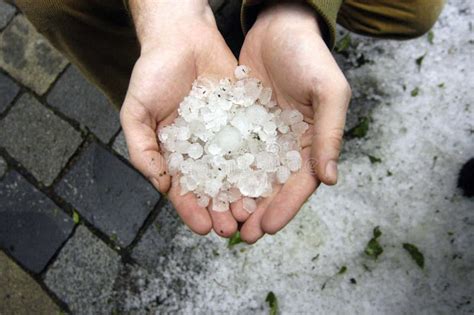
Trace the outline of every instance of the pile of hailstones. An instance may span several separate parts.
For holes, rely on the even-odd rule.
[[[180,104],[177,117],[173,124],[160,129],[158,134],[170,174],[174,176],[178,175],[182,195],[192,191],[196,196],[199,206],[206,207],[212,202],[212,211],[227,211],[231,202],[242,199],[244,209],[250,213],[256,210],[256,198],[271,196],[273,183],[285,183],[293,172],[299,171],[302,164],[299,138],[308,128],[308,124],[303,121],[303,116],[298,110],[280,110],[272,97],[272,89],[264,88],[259,80],[248,77],[249,69],[244,66],[238,66],[235,71],[236,83],[228,79],[214,80],[210,78],[200,78],[194,82],[190,93]]]

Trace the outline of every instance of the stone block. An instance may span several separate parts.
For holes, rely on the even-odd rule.
[[[48,186],[52,183],[59,173],[76,150],[82,141],[81,135],[71,126],[42,105],[32,96],[28,94],[23,94],[4,119],[0,123],[0,146],[4,147],[10,155],[22,164],[39,181]]]
[[[49,261],[71,233],[74,223],[71,218],[52,201],[34,187],[18,173],[13,171],[8,173],[0,183],[0,248],[4,248],[21,264],[35,273],[41,272]]]
[[[60,73],[64,69],[68,62],[46,39],[37,32],[29,21],[23,15],[17,15],[3,32],[0,36],[0,66],[13,77],[40,95],[44,94]]]
[[[107,235],[121,246],[128,246],[133,240],[149,214],[160,199],[160,195],[149,182],[133,169],[98,144],[93,143],[89,146],[76,163],[60,182],[55,190],[63,198],[75,207],[84,218]]]
[[[25,315],[34,313],[40,315],[60,314],[61,312],[57,306],[43,290],[39,284],[9,258],[9,257],[0,250],[0,277],[1,281],[0,290],[0,314],[6,314]]]
[[[120,256],[94,235],[84,226],[79,226],[72,237],[63,248],[55,261],[46,274],[45,283],[60,299],[66,303],[74,314],[110,314],[112,307],[111,301],[113,285],[120,269]]]
[[[52,106],[89,129],[93,133],[103,142],[107,143],[118,130],[120,128],[119,113],[108,100],[105,95],[94,86],[86,80],[76,67],[70,66],[59,79],[47,97],[47,102]]]
[[[14,16],[16,12],[16,8],[2,0],[0,0],[0,30],[6,27],[11,20]]]
[[[7,76],[1,73],[0,74],[0,114],[2,113],[13,100],[16,95],[18,94],[20,87],[14,82]]]

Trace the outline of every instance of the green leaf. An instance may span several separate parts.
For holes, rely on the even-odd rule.
[[[374,228],[373,233],[373,238],[370,239],[364,251],[366,255],[367,255],[375,260],[383,253],[383,249],[382,247],[377,240],[382,234],[378,226]]]
[[[438,85],[439,88],[444,88],[445,87],[445,83],[443,82],[439,84]]]
[[[347,267],[346,266],[342,266],[339,270],[337,274],[338,275],[344,274],[347,270]]]
[[[415,87],[411,92],[411,96],[414,97],[418,96],[418,95],[420,91],[419,87]]]
[[[369,128],[369,123],[370,121],[368,117],[362,117],[361,119],[360,117],[358,124],[354,127],[348,131],[348,136],[356,138],[362,138],[366,136]]]
[[[341,53],[347,50],[350,46],[351,42],[351,38],[349,33],[348,33],[338,41],[335,46],[335,50],[337,53]]]
[[[278,303],[277,298],[273,292],[271,290],[267,295],[266,299],[265,300],[268,304],[270,308],[269,315],[277,315],[278,311]]]
[[[77,211],[75,210],[73,210],[73,221],[76,225],[77,224],[80,222],[80,217]]]
[[[403,243],[403,248],[409,253],[411,257],[422,270],[424,267],[424,257],[423,255],[415,245],[408,243]]]
[[[229,248],[231,248],[236,245],[243,242],[240,236],[240,232],[238,230],[236,233],[229,238],[229,240],[228,244]]]
[[[110,237],[110,241],[111,240],[116,243],[118,241],[118,237],[117,234],[113,233],[112,234]]]
[[[381,233],[379,226],[376,226],[373,231],[373,237],[376,239],[382,235],[382,231]]]
[[[365,250],[365,254],[374,259],[375,260],[383,253],[383,249],[376,239],[371,239],[368,243]]]
[[[421,68],[423,61],[426,55],[426,52],[425,54],[417,58],[415,61],[419,69]]]
[[[368,155],[368,157],[371,163],[373,164],[377,163],[381,163],[383,161],[379,158],[371,155]]]
[[[435,43],[434,42],[434,33],[433,31],[429,31],[427,35],[428,42],[431,44]]]

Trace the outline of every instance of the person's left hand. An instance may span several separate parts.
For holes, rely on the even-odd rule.
[[[296,108],[303,114],[310,127],[302,138],[302,170],[293,174],[285,184],[275,187],[272,196],[260,200],[256,211],[249,216],[243,209],[241,204],[233,205],[232,210],[235,218],[243,223],[241,230],[241,238],[248,243],[254,243],[266,233],[273,234],[283,228],[296,214],[303,204],[322,182],[331,186],[337,182],[337,163],[344,130],[345,118],[351,94],[349,85],[322,38],[317,19],[310,7],[306,3],[283,2],[265,8],[247,35],[240,54],[239,63],[250,67],[252,71],[251,76],[261,79],[264,85],[273,88],[273,97],[282,108]]]

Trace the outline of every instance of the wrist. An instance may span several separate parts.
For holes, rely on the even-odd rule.
[[[129,6],[134,23],[138,39],[141,45],[142,50],[148,46],[155,46],[161,43],[168,43],[183,36],[189,36],[189,32],[194,29],[198,29],[204,26],[208,26],[215,25],[213,13],[206,0],[183,0],[178,3],[172,0],[129,0]]]
[[[297,29],[307,31],[314,31],[317,35],[321,36],[320,19],[318,15],[314,11],[305,1],[301,0],[295,1],[273,1],[266,5],[259,14],[254,26],[266,28],[277,25],[286,29]]]

